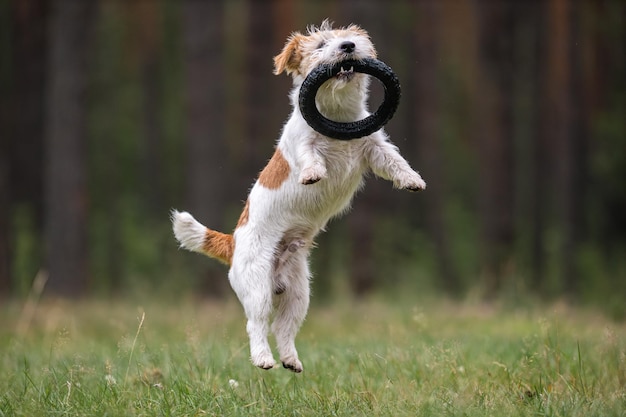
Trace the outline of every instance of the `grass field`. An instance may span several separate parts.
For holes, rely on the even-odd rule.
[[[279,368],[264,372],[249,364],[244,318],[236,302],[202,303],[187,300],[178,304],[147,302],[142,306],[131,302],[78,302],[46,301],[30,312],[17,303],[0,306],[0,416],[46,416],[50,415],[119,416],[272,416],[626,416],[626,326],[594,314],[556,306],[515,310],[481,306],[430,303],[426,306],[395,302],[370,301],[337,306],[313,307],[300,333],[298,347],[305,369],[301,375]]]

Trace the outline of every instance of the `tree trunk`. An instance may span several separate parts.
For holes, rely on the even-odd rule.
[[[515,67],[512,53],[516,19],[514,5],[503,3],[482,3],[477,5],[479,29],[479,62],[483,63],[478,77],[481,88],[476,97],[475,107],[477,124],[474,129],[478,146],[480,171],[479,198],[483,246],[483,268],[485,297],[492,298],[501,290],[505,278],[512,274],[510,270],[514,237],[514,198],[513,117],[513,83]]]
[[[226,180],[229,176],[226,155],[223,106],[225,94],[223,60],[222,53],[224,41],[223,32],[223,3],[219,1],[210,1],[204,2],[188,0],[184,3],[184,52],[185,56],[187,133],[186,144],[186,197],[188,209],[208,226],[220,230],[225,227],[223,220],[226,206],[224,199]],[[213,296],[221,296],[227,291],[227,281],[222,267],[203,259],[194,261],[196,271],[201,278],[203,291]]]
[[[588,165],[587,155],[588,115],[593,113],[589,107],[593,99],[587,100],[584,96],[584,79],[583,68],[584,40],[581,35],[581,2],[567,2],[560,0],[553,0],[545,5],[542,11],[546,19],[540,26],[543,31],[539,36],[541,40],[549,32],[548,41],[540,47],[537,72],[537,131],[535,135],[533,182],[535,189],[533,201],[532,258],[532,286],[538,294],[546,295],[545,273],[546,265],[545,242],[545,229],[551,223],[559,233],[561,245],[559,249],[559,284],[567,295],[574,298],[579,295],[580,284],[575,262],[577,247],[585,235],[584,214],[587,191]]]
[[[580,278],[575,262],[578,246],[584,236],[584,214],[587,189],[587,134],[588,126],[587,119],[589,112],[584,110],[584,104],[588,101],[583,97],[584,79],[583,74],[582,39],[580,26],[581,22],[581,1],[573,1],[570,8],[568,18],[570,22],[568,49],[569,53],[568,64],[571,72],[567,86],[570,106],[566,123],[571,127],[569,136],[566,140],[564,152],[568,155],[566,159],[568,165],[564,182],[563,199],[561,204],[564,210],[564,241],[562,251],[563,273],[566,293],[573,298],[580,296]]]
[[[10,274],[12,257],[9,250],[10,242],[12,238],[10,234],[10,226],[12,202],[10,188],[9,168],[10,160],[10,138],[14,136],[10,113],[12,94],[12,87],[11,78],[15,69],[11,67],[0,72],[0,132],[4,132],[0,136],[0,298],[6,297],[11,289],[11,278]],[[0,38],[0,42],[7,42],[11,37],[9,22],[11,13],[4,12],[8,9],[8,5],[0,5]],[[9,55],[6,50],[0,50],[0,59],[3,63],[10,62]]]
[[[530,286],[533,293],[542,296],[546,295],[546,273],[545,231],[548,220],[548,210],[550,206],[548,202],[549,175],[548,168],[550,136],[547,131],[547,124],[549,117],[546,97],[547,85],[550,81],[545,76],[545,68],[546,46],[543,41],[548,30],[545,17],[545,4],[539,4],[533,10],[533,15],[537,30],[533,74],[535,90],[533,96],[536,101],[533,106],[535,111],[534,117],[535,121],[534,131],[532,136],[531,155],[530,181],[532,185],[529,204],[530,214],[530,267],[531,271]]]
[[[247,162],[242,167],[241,178],[247,189],[271,154],[272,149],[281,132],[282,121],[289,115],[285,113],[279,114],[275,111],[288,102],[287,93],[276,88],[279,79],[272,74],[273,66],[272,57],[278,53],[282,47],[284,40],[273,48],[276,26],[267,22],[273,22],[274,10],[270,2],[252,1],[247,4],[248,13],[247,22],[245,65],[245,80],[246,84],[244,96],[246,103],[245,113],[246,133],[243,160]]]
[[[50,32],[50,53],[48,63],[48,94],[46,104],[46,213],[47,263],[49,271],[49,288],[58,295],[72,296],[84,293],[88,280],[87,245],[87,201],[85,157],[87,106],[86,88],[87,76],[87,56],[91,31],[93,27],[95,2],[61,1],[53,4],[52,8]]]
[[[163,149],[163,137],[160,123],[161,117],[162,103],[160,79],[161,62],[160,55],[163,50],[161,37],[162,31],[162,7],[158,2],[144,1],[128,2],[127,6],[131,17],[131,24],[135,24],[131,31],[131,35],[135,39],[135,46],[137,50],[133,52],[137,56],[143,94],[143,135],[142,158],[143,178],[144,210],[152,217],[160,218],[167,209],[164,199],[163,176],[153,174],[164,172]]]
[[[11,263],[15,254],[12,249],[14,238],[12,224],[16,209],[25,210],[30,214],[37,234],[41,233],[43,212],[43,155],[41,151],[43,144],[43,98],[45,71],[46,23],[48,9],[46,0],[25,0],[5,5],[6,21],[0,21],[3,33],[11,43],[11,47],[6,49],[7,55],[1,59],[7,64],[6,79],[1,80],[0,129],[0,180],[0,293],[7,293],[12,289],[11,276]],[[35,253],[29,253],[37,270],[41,260],[34,257]]]
[[[12,235],[10,232],[10,212],[11,202],[9,197],[10,193],[9,191],[7,147],[6,145],[8,141],[5,137],[0,137],[0,299],[9,295],[12,286],[10,273],[11,267],[11,254],[9,250],[10,239]],[[5,132],[6,124],[4,117],[5,109],[4,102],[0,102],[0,126]]]
[[[439,101],[439,52],[440,45],[438,41],[440,37],[438,31],[442,23],[441,14],[441,6],[435,2],[427,2],[417,5],[416,15],[420,17],[416,26],[414,53],[415,59],[418,63],[413,97],[415,104],[414,131],[419,140],[418,155],[422,172],[428,185],[427,195],[424,201],[426,208],[426,222],[429,234],[434,243],[443,289],[449,295],[458,296],[462,290],[459,277],[451,258],[450,249],[447,237],[449,235],[444,218],[445,208],[445,177],[441,152],[440,119],[441,111]]]

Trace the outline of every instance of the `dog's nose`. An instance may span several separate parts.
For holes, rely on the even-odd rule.
[[[346,53],[351,53],[354,51],[355,47],[356,46],[354,42],[350,41],[344,41],[339,46],[342,51]]]

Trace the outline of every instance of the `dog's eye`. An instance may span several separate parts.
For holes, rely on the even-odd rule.
[[[326,41],[324,39],[322,42],[321,40],[319,44],[318,44],[316,49],[320,49],[324,47],[326,45]]]

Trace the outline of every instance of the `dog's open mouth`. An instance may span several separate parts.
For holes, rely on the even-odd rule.
[[[341,80],[348,82],[354,77],[355,73],[354,69],[355,68],[351,67],[347,70],[342,66],[340,70],[335,77],[336,79]]]

